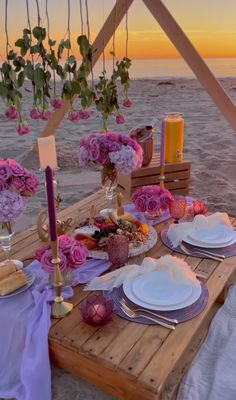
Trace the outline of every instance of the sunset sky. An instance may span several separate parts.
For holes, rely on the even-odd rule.
[[[203,57],[236,57],[236,0],[162,0]],[[174,47],[141,0],[135,0],[129,11],[129,56],[134,59],[173,58],[180,56]],[[51,36],[59,41],[65,35],[67,24],[67,0],[48,0],[50,20]],[[25,0],[9,0],[8,21],[8,27],[11,45],[20,35],[22,30],[26,25],[26,15]],[[113,0],[88,0],[91,35],[93,40],[116,1]],[[71,0],[71,28],[73,51],[77,56],[78,52],[76,38],[81,32],[79,8],[79,0]],[[116,33],[116,54],[117,58],[123,57],[125,50],[125,25],[123,21]],[[0,52],[3,59],[5,56],[4,11],[5,0],[0,0],[1,11],[0,16]],[[36,25],[36,13],[35,0],[29,0],[32,26]],[[46,26],[45,13],[45,0],[39,0],[43,25]],[[111,43],[107,49],[108,55],[111,48]]]

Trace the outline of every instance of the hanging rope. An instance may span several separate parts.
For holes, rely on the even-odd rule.
[[[79,1],[80,5],[80,12],[81,26],[81,33],[83,36],[84,30],[84,26],[83,17],[83,13],[82,0]]]
[[[38,26],[40,26],[41,17],[40,16],[40,10],[38,0],[36,0],[37,13],[38,19]]]
[[[50,40],[50,23],[49,19],[48,6],[48,0],[46,0],[46,12],[47,26],[48,37]]]
[[[115,65],[115,40],[116,26],[117,10],[117,0],[116,1],[115,7],[114,20],[114,31],[113,35],[112,48],[112,53],[113,53],[112,55],[113,59],[112,57],[113,65],[113,71],[114,73]]]
[[[126,20],[125,24],[126,30],[126,58],[128,58],[128,13],[127,0],[126,1]]]
[[[5,0],[5,27],[6,43],[6,60],[8,57],[8,50],[10,45],[9,41],[8,30],[8,0]]]
[[[71,39],[70,24],[71,9],[70,4],[70,0],[68,0],[68,16],[67,25],[68,39],[70,43],[70,47],[71,45]],[[70,48],[68,48],[68,53],[67,51],[68,57],[69,59],[70,52]]]
[[[87,33],[89,44],[90,42],[90,26],[89,19],[88,4],[88,0],[85,0],[86,16],[87,29]],[[92,63],[92,53],[91,55],[91,74],[92,84],[92,88],[94,88],[94,79]]]

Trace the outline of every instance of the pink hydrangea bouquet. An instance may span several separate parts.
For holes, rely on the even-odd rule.
[[[79,155],[80,165],[85,166],[92,162],[103,167],[106,166],[111,165],[118,171],[125,175],[129,174],[133,171],[142,166],[143,156],[143,150],[137,141],[125,135],[112,131],[104,133],[93,133],[87,138],[82,138],[80,142]]]
[[[132,200],[138,212],[146,212],[151,214],[155,214],[161,210],[167,210],[171,201],[173,198],[171,194],[168,190],[157,185],[149,185],[147,186],[143,186],[139,188],[134,192],[132,196]]]
[[[88,251],[85,245],[79,241],[74,239],[67,235],[62,235],[58,237],[59,243],[59,250],[58,255],[61,260],[59,267],[62,272],[68,268],[76,269],[84,264],[88,256]],[[53,257],[50,245],[46,245],[39,248],[36,252],[35,258],[41,262],[44,271],[50,274],[53,272],[53,265],[51,261]]]
[[[31,197],[35,193],[39,186],[39,181],[35,174],[31,172],[27,169],[22,166],[14,160],[10,159],[0,159],[0,193],[5,190],[10,190],[22,196]]]

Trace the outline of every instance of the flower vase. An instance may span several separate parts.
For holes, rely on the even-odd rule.
[[[144,214],[146,218],[152,220],[152,219],[156,219],[160,217],[162,213],[162,209],[160,209],[158,210],[150,212],[152,211],[145,211]]]
[[[15,232],[14,223],[14,221],[3,221],[5,222],[0,222],[0,244],[2,247],[6,255],[6,261],[10,261],[11,241],[11,239]]]
[[[69,267],[68,267],[63,270],[61,270],[62,282],[62,287],[71,287],[73,282],[73,269]],[[54,283],[54,275],[52,271],[49,276],[49,282],[53,287]]]
[[[101,178],[102,186],[105,191],[108,206],[106,210],[102,210],[108,214],[114,211],[114,210],[111,206],[115,191],[117,187],[117,172],[113,164],[110,164],[103,167],[101,173]]]

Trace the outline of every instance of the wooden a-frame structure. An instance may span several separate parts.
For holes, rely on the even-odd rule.
[[[144,3],[154,17],[165,32],[176,48],[198,79],[211,98],[236,133],[236,107],[221,85],[198,53],[190,41],[161,0],[143,0]],[[134,0],[117,0],[115,5],[93,43],[93,49],[97,50],[93,53],[92,66],[94,66],[117,28],[128,10],[132,4]],[[69,108],[70,102],[64,98],[62,107],[54,112],[40,136],[44,137],[54,134]]]

